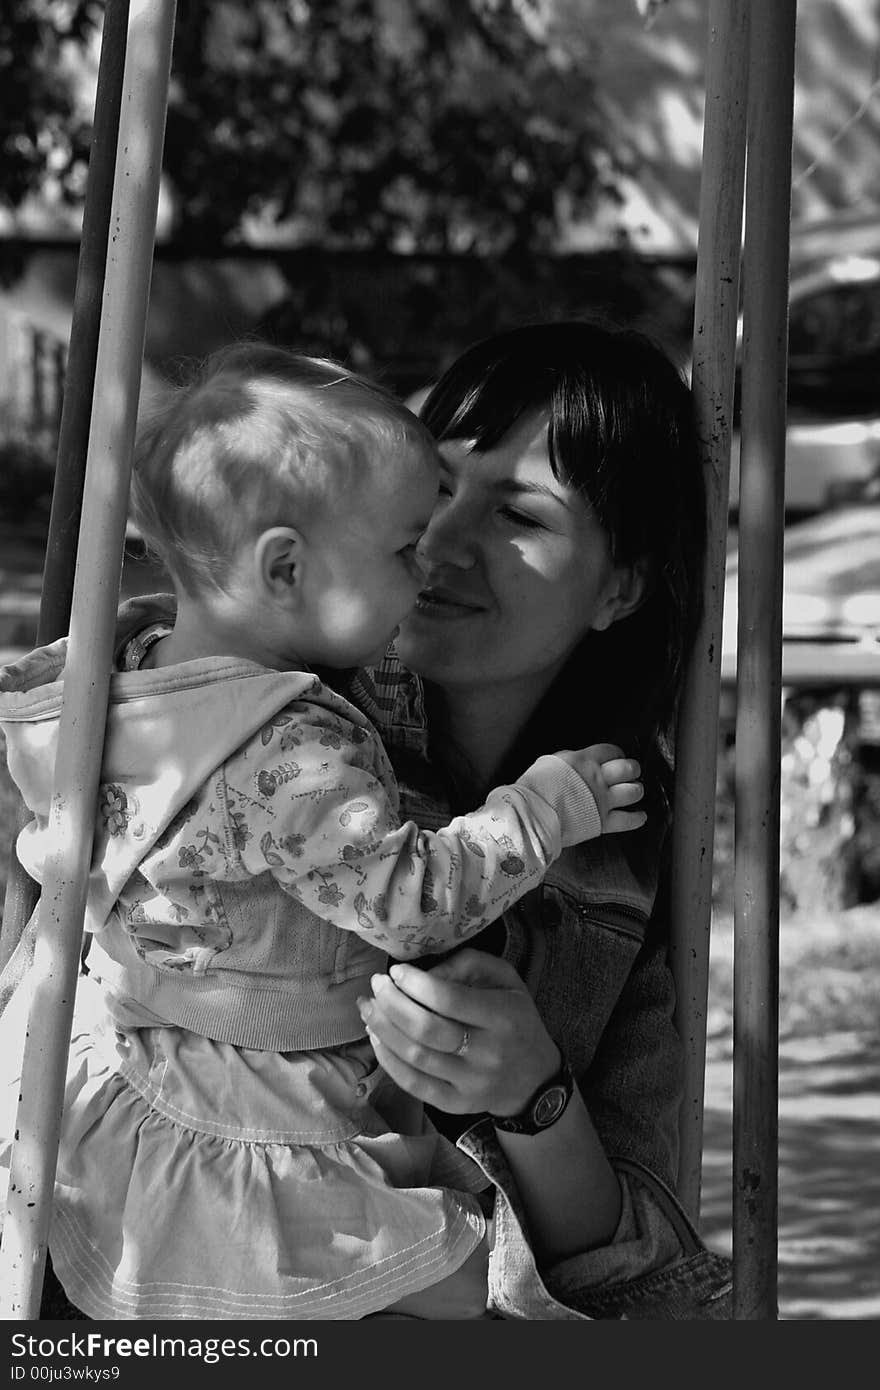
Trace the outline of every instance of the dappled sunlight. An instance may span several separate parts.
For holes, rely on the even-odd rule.
[[[778,1302],[780,1319],[874,1319],[880,1316],[880,1227],[875,1214],[880,1208],[880,1030],[852,1030],[828,1025],[829,995],[813,1012],[813,1032],[781,1037],[779,1057],[779,1179]],[[729,1033],[718,1033],[710,1039],[707,1066],[701,1233],[713,1248],[731,1254],[732,1152],[732,1063]],[[804,925],[800,959],[816,975],[817,999],[822,976],[833,973],[809,953],[810,930]],[[874,951],[880,951],[879,930]]]
[[[635,165],[636,177],[623,183],[625,198],[623,217],[637,243],[652,247],[686,238],[696,240],[696,217],[700,172],[706,16],[705,0],[678,0],[659,9],[654,23],[646,28],[636,7],[613,0],[590,0],[590,26],[584,26],[584,7],[570,0],[557,0],[556,13],[562,16],[568,45],[597,75],[604,106],[614,120],[618,146],[624,166]],[[871,96],[878,40],[877,7],[845,0],[816,0],[798,7],[793,143],[794,188],[792,210],[795,219],[827,216],[832,209],[874,205],[878,103]],[[585,31],[592,46],[586,53]]]

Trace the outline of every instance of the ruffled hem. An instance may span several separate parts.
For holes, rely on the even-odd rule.
[[[56,1208],[50,1245],[54,1270],[71,1302],[92,1320],[226,1320],[230,1319],[357,1320],[386,1309],[403,1297],[423,1291],[459,1268],[480,1243],[481,1234],[472,1217],[458,1212],[459,1240],[450,1226],[446,1228],[447,1242],[439,1249],[429,1238],[403,1255],[396,1251],[390,1268],[363,1271],[316,1286],[297,1288],[297,1281],[280,1275],[274,1280],[278,1293],[248,1292],[234,1285],[238,1267],[225,1271],[226,1284],[183,1279],[139,1281],[137,1277],[125,1280],[62,1204]],[[254,1273],[251,1261],[244,1261],[244,1273]]]
[[[379,1098],[363,1110],[370,1131],[318,1144],[265,1141],[209,1132],[210,1116],[201,1125],[191,1094],[186,1109],[193,1122],[184,1124],[175,1105],[170,1116],[149,1092],[155,1083],[136,1070],[132,1075],[88,1037],[74,1039],[59,1154],[50,1248],[55,1269],[70,1300],[92,1319],[262,1318],[359,1319],[440,1281],[460,1267],[483,1238],[486,1224],[475,1197],[449,1186],[479,1188],[475,1169],[424,1120],[416,1133],[396,1133],[383,1118]],[[200,1054],[206,1066],[243,1062],[241,1054],[206,1042]],[[194,1084],[192,1054],[186,1072],[168,1080],[169,1049],[159,1071],[178,1101],[182,1083]],[[351,1117],[325,1104],[318,1118],[326,1128],[331,1119],[351,1130]],[[213,1090],[208,1079],[200,1076],[201,1097]],[[226,1077],[230,1088],[242,1077]]]

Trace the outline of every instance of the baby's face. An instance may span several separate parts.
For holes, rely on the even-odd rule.
[[[363,666],[380,660],[400,623],[411,610],[424,583],[424,575],[415,548],[431,517],[438,495],[438,459],[432,447],[415,438],[397,444],[376,457],[367,477],[335,500],[332,507],[311,533],[312,561],[309,591],[311,663],[337,668]]]

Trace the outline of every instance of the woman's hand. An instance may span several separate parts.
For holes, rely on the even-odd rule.
[[[523,1108],[536,1089],[560,1068],[560,1051],[548,1034],[524,982],[508,962],[468,946],[428,971],[400,963],[392,965],[388,974],[372,976],[373,1000],[359,1000],[360,1011],[381,1065],[405,1091],[445,1112],[457,1114],[485,1111],[500,1115],[513,1115]]]
[[[380,1064],[405,1091],[448,1113],[517,1114],[539,1086],[559,1069],[560,1057],[522,980],[509,963],[473,948],[464,948],[428,972],[407,964],[392,964],[389,974],[372,977],[373,1001],[361,1001],[361,1011]],[[497,1132],[527,1214],[531,1245],[541,1266],[609,1242],[620,1218],[621,1190],[578,1090],[558,1122],[537,1136]]]

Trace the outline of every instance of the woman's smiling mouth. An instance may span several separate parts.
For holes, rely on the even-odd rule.
[[[482,612],[483,606],[446,588],[430,587],[420,593],[415,606],[415,612],[429,616],[452,618]]]

